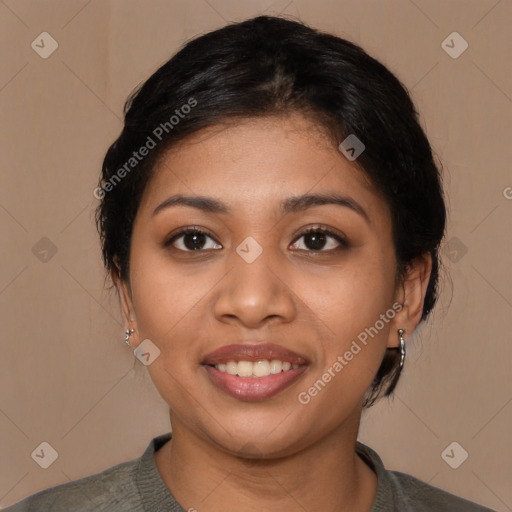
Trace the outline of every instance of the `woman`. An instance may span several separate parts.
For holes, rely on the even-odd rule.
[[[157,389],[169,405],[172,432],[153,439],[142,456],[82,479],[42,491],[11,507],[7,511],[227,511],[461,511],[490,511],[402,473],[387,471],[376,452],[356,441],[362,410],[394,390],[405,360],[405,343],[436,304],[439,265],[438,249],[445,231],[445,208],[439,173],[407,92],[387,69],[352,43],[281,18],[260,17],[217,30],[192,41],[151,76],[127,104],[124,130],[105,155],[101,184],[95,191],[104,262],[119,292],[128,343],[146,366]]]

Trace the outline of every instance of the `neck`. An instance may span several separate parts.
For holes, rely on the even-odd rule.
[[[276,459],[254,459],[242,458],[219,448],[203,437],[197,435],[171,414],[171,421],[173,429],[172,440],[164,445],[155,455],[157,467],[163,479],[175,498],[185,510],[199,510],[203,512],[216,512],[236,507],[241,510],[253,512],[264,510],[270,512],[285,510],[301,512],[307,511],[370,512],[377,491],[377,476],[355,453],[359,416],[355,425],[344,425],[320,441],[292,455]]]

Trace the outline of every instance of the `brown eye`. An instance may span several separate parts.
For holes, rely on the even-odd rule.
[[[172,246],[179,250],[186,252],[199,251],[205,249],[219,249],[223,247],[215,241],[212,237],[205,232],[195,228],[190,228],[182,230],[173,236],[165,243],[165,247]],[[211,239],[211,242],[207,241]]]
[[[293,249],[323,252],[327,252],[341,248],[346,248],[348,245],[345,239],[336,233],[324,228],[313,227],[308,229],[299,236],[293,244]],[[299,239],[304,239],[303,244],[298,244]],[[297,245],[303,245],[301,247]]]

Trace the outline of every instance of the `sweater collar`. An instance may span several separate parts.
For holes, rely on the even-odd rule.
[[[137,470],[137,485],[145,512],[185,512],[174,498],[169,489],[161,477],[156,465],[154,458],[154,453],[160,449],[163,445],[171,439],[171,432],[153,438],[140,458]]]
[[[170,440],[172,435],[168,432],[152,439],[139,461],[137,471],[137,484],[144,508],[146,512],[185,512],[175,499],[161,477],[154,460],[154,453]],[[390,479],[381,459],[376,452],[364,444],[356,442],[356,452],[369,467],[376,473],[378,480],[376,497],[371,512],[383,512],[390,509],[390,498],[394,499],[394,494]]]

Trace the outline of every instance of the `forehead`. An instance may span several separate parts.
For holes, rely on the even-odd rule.
[[[378,210],[381,215],[386,207],[364,173],[355,162],[349,162],[340,152],[334,143],[319,124],[297,113],[285,116],[233,120],[204,129],[190,136],[164,153],[155,168],[155,172],[144,194],[141,208],[148,208],[164,200],[169,195],[178,193],[222,198],[235,208],[258,211],[278,203],[285,197],[307,193],[322,193],[337,192],[344,195],[356,196],[367,209]]]

